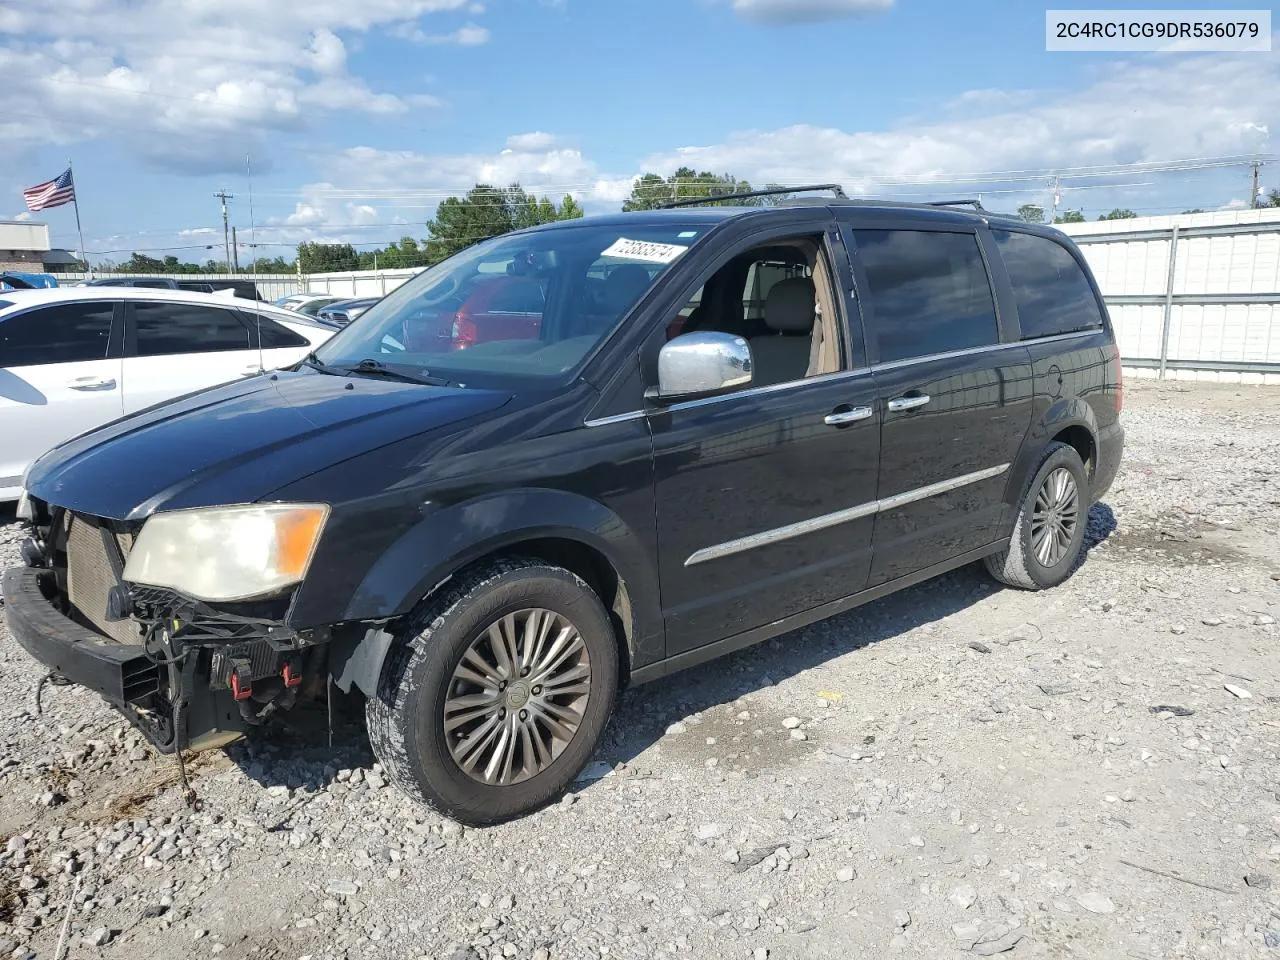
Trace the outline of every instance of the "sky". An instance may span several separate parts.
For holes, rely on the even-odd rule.
[[[1062,208],[1082,208],[1089,219],[1118,205],[1146,214],[1242,205],[1250,194],[1248,165],[1198,165],[1173,173],[1136,165],[1280,153],[1269,131],[1280,124],[1280,48],[1274,53],[1046,53],[1044,5],[1010,0],[316,0],[301,4],[245,0],[0,0],[0,218],[26,217],[21,189],[57,175],[73,160],[86,246],[94,260],[127,260],[131,249],[200,262],[223,256],[218,190],[226,189],[241,245],[257,240],[262,255],[292,257],[294,244],[309,239],[381,246],[406,234],[421,238],[438,201],[480,182],[511,183],[555,197],[570,193],[592,212],[616,211],[637,174],[669,174],[682,164],[763,184],[838,181],[853,195],[899,198],[980,196],[992,210],[1052,202],[1051,176],[1062,173]],[[54,246],[77,248],[74,212],[69,205],[34,216],[50,225]],[[1239,4],[1128,1],[1127,7],[1239,8]],[[1279,161],[1262,167],[1262,183],[1280,186]]]

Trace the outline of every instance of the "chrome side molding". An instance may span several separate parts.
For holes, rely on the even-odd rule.
[[[692,553],[683,565],[687,567],[732,555],[836,526],[879,513],[889,511],[975,483],[1002,475],[1010,468],[1009,462],[925,486],[892,496],[704,548]]]

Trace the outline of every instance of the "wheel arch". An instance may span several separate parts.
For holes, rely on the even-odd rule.
[[[348,607],[347,626],[334,631],[329,672],[337,687],[348,692],[354,685],[368,696],[376,695],[383,664],[401,619],[432,599],[453,578],[501,557],[529,556],[566,569],[580,577],[600,598],[610,616],[619,653],[620,677],[624,683],[633,669],[662,658],[665,642],[653,564],[639,535],[600,503],[564,491],[522,491],[512,495],[461,504],[433,513],[403,535],[371,569]],[[506,521],[488,525],[482,536],[473,536],[478,515]]]
[[[1098,438],[1099,427],[1092,408],[1083,398],[1074,397],[1061,399],[1047,408],[1042,416],[1034,422],[1011,469],[1005,496],[1006,505],[1012,510],[1016,509],[1025,488],[1040,461],[1046,447],[1053,442],[1063,442],[1075,449],[1085,466],[1087,475],[1091,480],[1097,465]]]

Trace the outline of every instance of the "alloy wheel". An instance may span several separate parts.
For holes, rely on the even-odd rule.
[[[507,786],[533,778],[553,763],[578,733],[591,691],[591,664],[586,644],[579,630],[563,615],[545,609],[531,608],[509,613],[492,623],[472,641],[454,671],[443,707],[444,731],[450,754],[460,769],[471,778],[487,784]]]
[[[1079,521],[1079,489],[1073,474],[1064,467],[1058,467],[1046,477],[1036,497],[1031,520],[1032,553],[1041,565],[1047,568],[1053,567],[1063,560],[1074,538]]]

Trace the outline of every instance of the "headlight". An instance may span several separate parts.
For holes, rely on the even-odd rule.
[[[250,504],[159,513],[147,519],[129,554],[122,577],[129,582],[170,588],[207,601],[236,601],[270,595],[301,581],[306,574],[330,508],[321,504]]]

